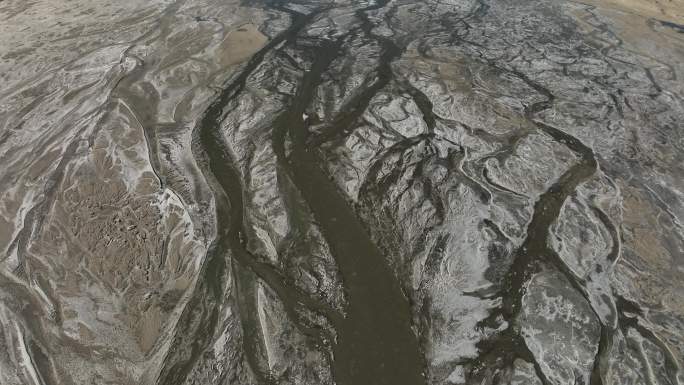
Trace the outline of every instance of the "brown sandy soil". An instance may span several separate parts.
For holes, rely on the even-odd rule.
[[[575,2],[594,5],[600,8],[612,8],[643,17],[656,19],[674,23],[684,25],[684,0],[584,0]]]

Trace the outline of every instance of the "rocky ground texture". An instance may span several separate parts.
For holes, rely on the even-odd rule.
[[[544,1],[540,0],[299,0],[155,0],[95,1],[0,0],[0,384],[156,384],[160,385],[395,384],[683,385],[684,381],[684,4],[681,0]]]

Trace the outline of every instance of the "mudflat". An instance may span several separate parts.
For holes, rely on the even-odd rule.
[[[684,4],[681,0],[488,1],[480,0],[275,1],[199,0],[123,1],[0,0],[0,385],[131,384],[469,385],[492,384],[681,385],[684,381]]]

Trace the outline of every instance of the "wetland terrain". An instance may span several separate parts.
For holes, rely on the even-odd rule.
[[[89,0],[0,0],[0,384],[5,385],[333,385],[684,385],[684,1],[680,0],[330,0]]]

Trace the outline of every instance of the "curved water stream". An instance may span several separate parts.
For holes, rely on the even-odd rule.
[[[196,131],[196,138],[193,150],[214,193],[217,210],[217,235],[207,256],[202,281],[180,323],[185,326],[201,310],[200,322],[194,330],[178,330],[177,340],[189,334],[195,337],[191,358],[164,369],[158,383],[180,383],[186,377],[203,346],[207,344],[216,326],[218,306],[206,303],[209,297],[217,304],[222,302],[222,292],[229,256],[237,265],[231,272],[236,279],[243,326],[244,344],[248,362],[261,383],[275,383],[267,371],[259,368],[257,357],[260,348],[256,320],[250,314],[256,276],[274,290],[298,328],[320,344],[325,344],[329,332],[313,330],[298,322],[295,309],[303,304],[328,318],[335,329],[336,338],[332,343],[332,365],[336,382],[340,384],[372,384],[419,385],[425,383],[423,372],[424,365],[416,337],[411,327],[411,314],[409,302],[379,249],[370,238],[352,208],[325,172],[318,166],[321,162],[307,144],[307,127],[301,118],[323,73],[337,54],[338,45],[323,43],[318,47],[311,70],[307,71],[290,106],[274,123],[274,148],[279,156],[285,157],[283,141],[289,138],[293,142],[292,151],[281,162],[307,204],[330,247],[343,279],[348,304],[343,317],[297,290],[275,268],[261,262],[247,251],[243,226],[242,182],[233,162],[231,153],[220,132],[224,107],[232,100],[239,97],[249,74],[260,64],[267,52],[279,44],[294,39],[299,31],[315,14],[304,15],[287,9],[295,21],[286,32],[274,39],[248,63],[241,75],[226,88],[206,112]],[[359,115],[380,86],[376,85],[357,99]],[[342,119],[333,130],[343,130],[348,119]]]

